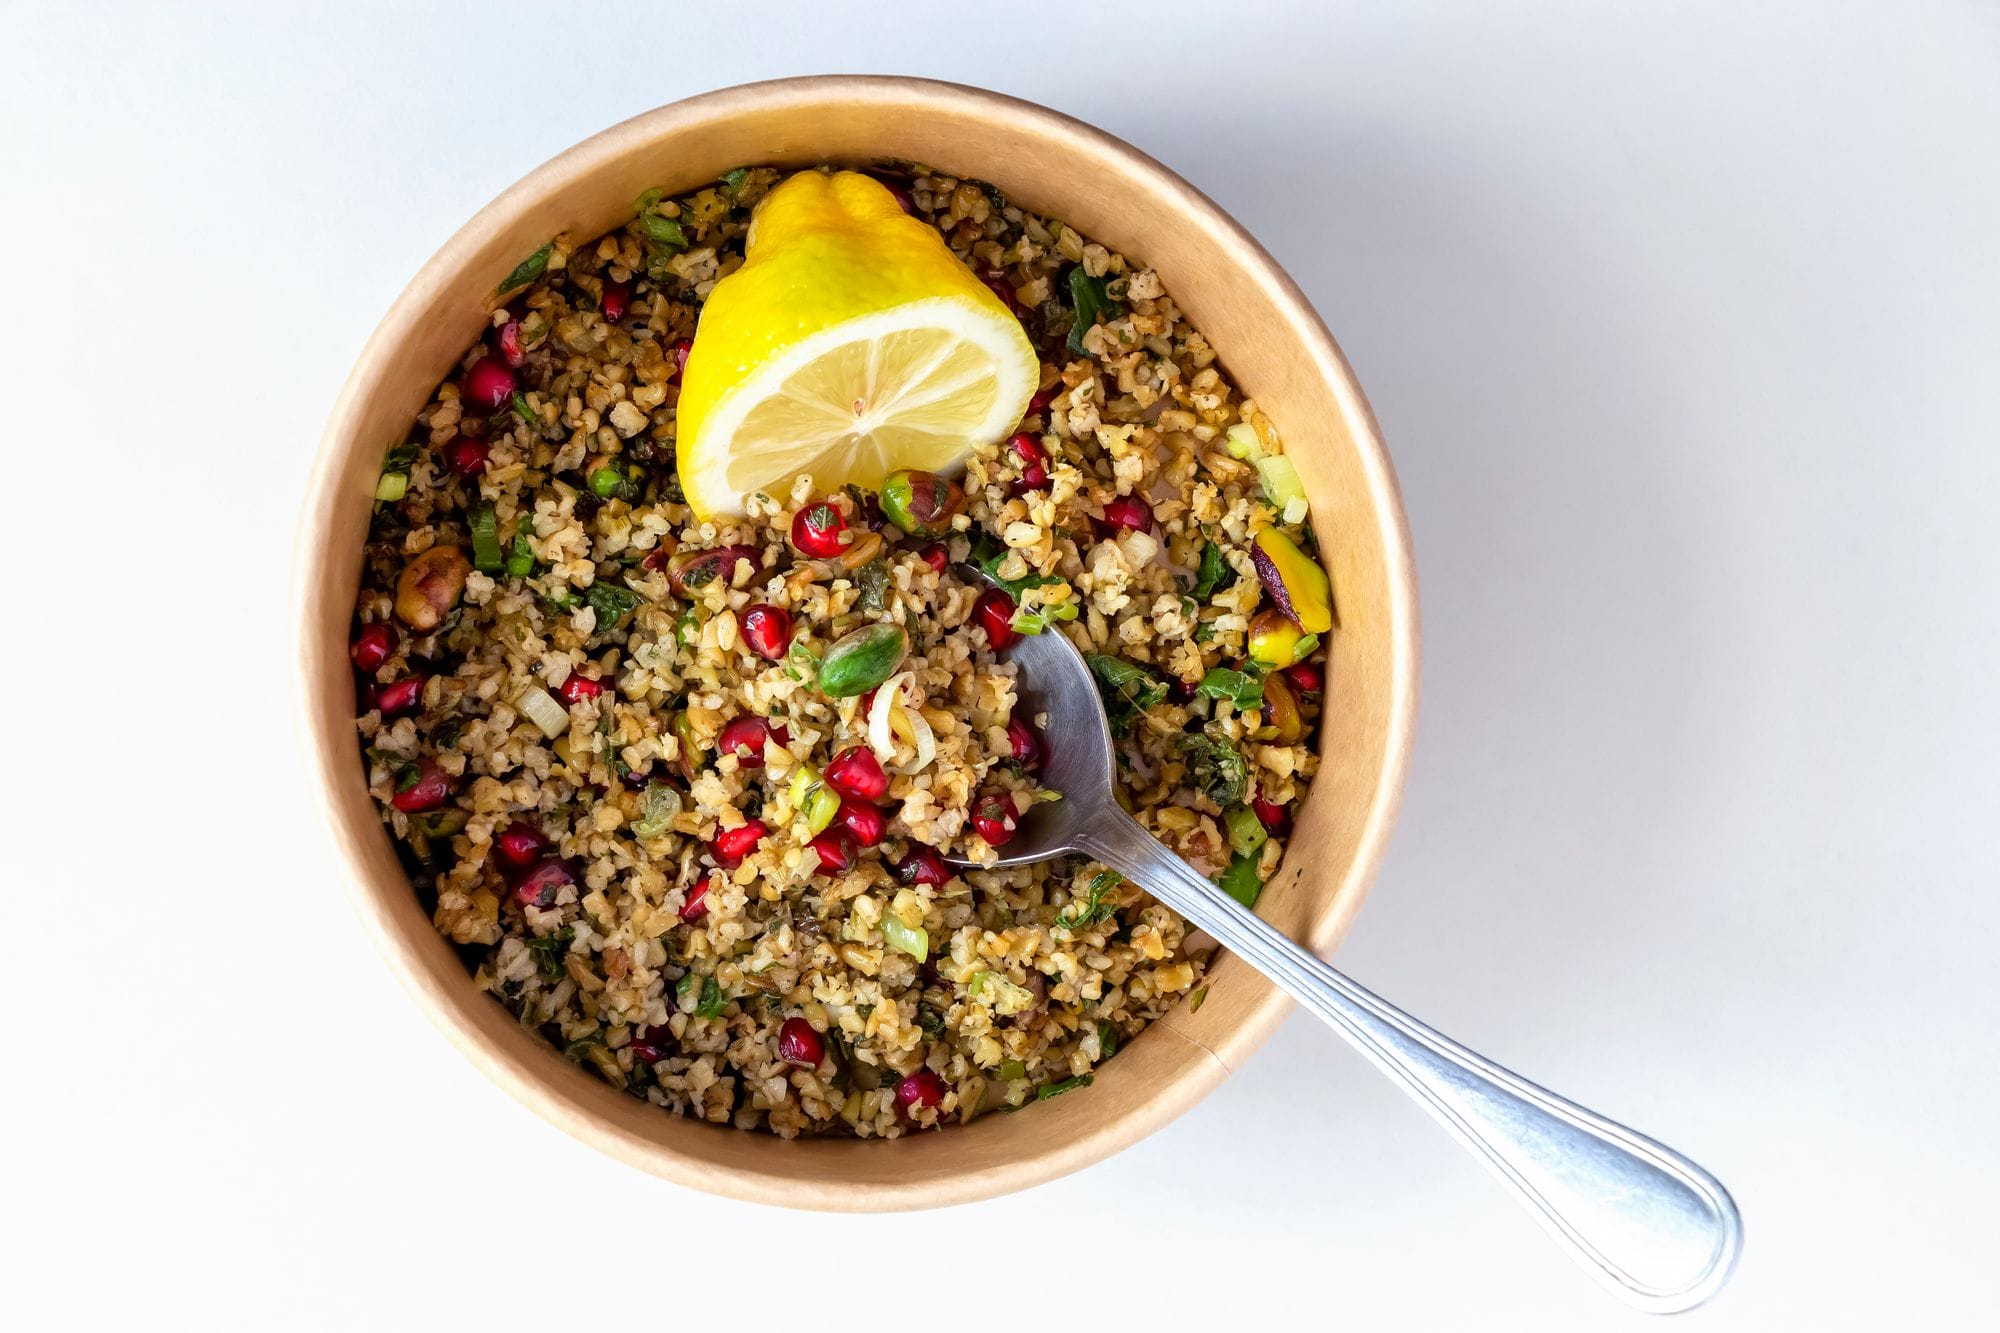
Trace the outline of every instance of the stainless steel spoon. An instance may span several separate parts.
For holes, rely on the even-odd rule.
[[[1043,783],[1065,799],[1035,807],[1002,852],[999,865],[1020,865],[1078,852],[1108,865],[1220,941],[1348,1039],[1374,1064],[1403,1087],[1508,1186],[1567,1251],[1612,1292],[1643,1311],[1668,1314],[1697,1306],[1725,1284],[1741,1246],[1741,1219],[1727,1190],[1703,1168],[1666,1146],[1533,1084],[1451,1040],[1368,991],[1295,944],[1164,847],[1119,806],[1112,794],[1116,763],[1107,720],[1084,657],[1060,632],[1023,637],[1011,651],[1026,716],[1046,714]]]

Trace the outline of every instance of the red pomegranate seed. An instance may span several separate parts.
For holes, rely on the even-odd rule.
[[[710,848],[718,862],[732,868],[752,853],[770,831],[767,825],[760,820],[751,820],[739,826],[719,831]]]
[[[651,1065],[665,1059],[675,1044],[671,1028],[665,1025],[654,1025],[633,1036],[628,1045],[636,1060]],[[668,994],[673,994],[670,986]]]
[[[680,339],[673,343],[670,350],[674,363],[676,375],[684,372],[692,345],[690,339]]]
[[[490,447],[485,441],[467,436],[459,436],[449,443],[443,452],[443,459],[448,469],[456,475],[469,478],[478,475],[484,471],[488,463]]]
[[[601,317],[608,323],[616,324],[623,320],[628,310],[632,289],[630,282],[619,282],[608,278],[603,281],[600,308]]]
[[[501,356],[509,367],[519,367],[525,359],[525,353],[521,341],[521,322],[517,320],[509,320],[501,326],[497,336],[497,342]]]
[[[896,1099],[899,1106],[906,1112],[939,1106],[948,1090],[942,1079],[929,1069],[921,1069],[901,1079],[896,1086]]]
[[[823,832],[810,841],[809,846],[818,856],[820,873],[832,875],[843,873],[850,868],[856,849],[852,836],[843,828],[833,828]]]
[[[1033,435],[1024,432],[1013,435],[1008,441],[1009,448],[1021,462],[1021,475],[1015,489],[1019,491],[1040,489],[1047,486],[1048,478],[1045,453]]]
[[[975,830],[990,846],[999,847],[1012,840],[1016,833],[1018,816],[1012,798],[1004,792],[992,792],[981,796],[974,806],[972,820]]]
[[[1296,664],[1286,669],[1283,674],[1300,691],[1308,693],[1322,692],[1324,687],[1324,677],[1322,668],[1316,663],[1307,662]]]
[[[419,673],[379,687],[375,695],[375,704],[385,718],[398,716],[416,710],[420,705],[426,678]]]
[[[927,845],[912,843],[901,861],[893,867],[898,881],[906,885],[922,885],[941,888],[950,878],[950,869],[940,853],[934,848]]]
[[[1171,696],[1176,703],[1185,704],[1193,700],[1196,696],[1197,682],[1191,682],[1178,677],[1170,677],[1168,682]]]
[[[519,903],[546,909],[554,906],[557,891],[562,887],[577,882],[574,873],[563,860],[548,857],[535,863],[514,883],[514,897]]]
[[[350,644],[350,658],[356,669],[364,673],[372,674],[392,656],[399,642],[399,634],[394,626],[384,621],[363,625]]]
[[[851,835],[859,846],[868,848],[880,845],[886,829],[886,819],[882,811],[874,806],[850,799],[843,801],[836,816],[837,823]]]
[[[1284,807],[1267,800],[1261,794],[1251,798],[1251,807],[1256,816],[1266,829],[1273,831],[1280,831],[1288,821],[1288,813]]]
[[[568,705],[573,706],[585,700],[598,698],[604,692],[605,682],[573,671],[557,689],[557,695]]]
[[[867,802],[879,801],[886,792],[888,784],[887,776],[875,755],[866,746],[853,746],[839,752],[824,770],[825,781],[840,795]]]
[[[846,552],[847,542],[843,540],[847,529],[846,517],[837,506],[825,499],[818,499],[798,511],[791,524],[790,535],[791,544],[802,554],[816,558],[835,558]]]
[[[509,402],[516,388],[515,376],[502,358],[496,355],[486,355],[476,362],[464,373],[459,396],[465,410],[476,416],[492,415]]]
[[[867,717],[872,710],[879,689],[870,689],[861,696],[859,711],[863,718]]]
[[[545,849],[547,842],[540,831],[524,821],[515,821],[499,834],[495,840],[496,850],[501,859],[509,865],[517,868],[528,865]]]
[[[425,759],[416,764],[413,776],[407,768],[399,775],[391,802],[395,809],[408,813],[424,812],[441,807],[450,794],[450,781],[433,760]]]
[[[708,910],[706,900],[709,888],[709,882],[705,877],[688,893],[678,914],[681,921],[691,923],[699,920],[706,916]]]
[[[788,745],[790,737],[787,729],[781,726],[773,726],[764,719],[752,716],[743,716],[734,719],[723,727],[717,738],[718,754],[734,754],[741,768],[762,768],[765,763],[764,752],[767,741],[774,741],[781,747]]]
[[[1150,507],[1144,499],[1134,495],[1117,496],[1104,505],[1104,522],[1114,529],[1149,530],[1154,526],[1154,518]]]
[[[792,632],[792,618],[786,610],[766,604],[757,604],[744,611],[738,622],[742,638],[756,654],[770,661],[782,660],[789,649]]]
[[[1030,771],[1040,767],[1043,757],[1043,746],[1032,727],[1023,719],[1017,717],[1010,719],[1006,729],[1012,759]]]
[[[1038,389],[1029,401],[1025,415],[1031,416],[1036,415],[1046,410],[1057,395],[1065,390],[1067,386],[1059,379],[1045,388]]]
[[[943,576],[948,563],[948,554],[943,544],[931,544],[921,549],[919,553],[935,575]]]
[[[974,607],[972,622],[985,631],[992,649],[996,652],[1003,651],[1017,640],[1018,636],[1010,624],[1017,610],[1014,600],[1002,589],[989,589],[980,596]]]
[[[777,1041],[779,1058],[789,1064],[802,1068],[816,1068],[823,1057],[823,1043],[819,1034],[804,1017],[794,1016],[785,1020],[781,1027]]]
[[[1019,314],[1022,309],[1014,289],[1002,270],[995,268],[981,268],[978,272],[979,280],[997,296],[1010,313]]]

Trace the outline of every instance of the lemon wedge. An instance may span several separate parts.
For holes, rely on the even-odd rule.
[[[795,478],[808,474],[821,492],[852,483],[873,490],[899,468],[951,472],[976,446],[999,439],[1019,422],[1039,377],[1033,345],[1006,306],[951,252],[934,228],[906,214],[888,188],[861,173],[802,171],[772,189],[751,219],[742,267],[717,282],[704,305],[685,368],[678,413],[678,468],[686,500],[701,520],[741,514],[745,496],[757,491],[785,499]]]

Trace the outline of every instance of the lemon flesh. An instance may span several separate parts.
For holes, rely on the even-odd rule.
[[[783,181],[762,201],[750,224],[743,266],[717,283],[704,304],[685,369],[678,411],[678,463],[683,491],[698,519],[740,515],[745,496],[758,491],[783,499],[801,474],[823,492],[851,483],[873,490],[896,469],[950,472],[977,446],[1000,438],[1018,423],[1038,382],[1039,366],[1028,338],[1006,306],[951,252],[934,228],[905,213],[887,187],[859,173],[804,171]]]

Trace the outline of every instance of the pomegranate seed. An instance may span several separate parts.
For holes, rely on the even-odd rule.
[[[1010,313],[1019,314],[1021,307],[1013,287],[1002,270],[994,268],[983,268],[978,271],[979,280],[985,285],[998,297]]]
[[[902,860],[893,867],[898,881],[906,885],[922,885],[941,888],[950,878],[950,869],[940,853],[934,848],[927,845],[912,843]]]
[[[1152,529],[1154,522],[1152,511],[1146,501],[1135,495],[1117,496],[1105,504],[1103,513],[1104,521],[1112,528],[1144,531]]]
[[[603,281],[600,305],[600,314],[607,323],[616,324],[623,320],[628,310],[632,289],[630,282],[618,282],[607,278]]]
[[[990,589],[981,595],[975,604],[972,619],[974,623],[985,631],[992,649],[996,652],[1003,651],[1017,640],[1018,636],[1012,628],[1011,623],[1016,611],[1015,602],[1004,590]]]
[[[879,688],[870,689],[861,696],[859,712],[865,718],[872,710]]]
[[[941,576],[945,573],[949,557],[943,544],[931,544],[921,549],[920,554],[934,574]]]
[[[461,477],[473,477],[483,472],[488,464],[490,446],[485,441],[466,436],[459,436],[448,444],[443,453],[444,462],[450,471]]]
[[[350,658],[357,670],[371,674],[381,667],[393,654],[399,642],[399,633],[393,625],[385,622],[378,622],[362,626],[350,644]]]
[[[750,606],[742,615],[738,624],[742,638],[756,654],[770,661],[782,660],[789,648],[792,632],[792,618],[786,610],[766,604]]]
[[[823,1041],[808,1020],[799,1015],[784,1020],[778,1036],[777,1045],[779,1058],[789,1064],[802,1068],[816,1068],[823,1057]]]
[[[843,801],[836,816],[837,824],[852,835],[858,845],[865,848],[879,845],[885,833],[886,819],[882,811],[874,806],[850,799]]]
[[[941,1104],[947,1089],[942,1079],[929,1069],[921,1069],[901,1079],[896,1086],[896,1101],[905,1112],[912,1112],[919,1109],[934,1108]]]
[[[1062,381],[1058,380],[1045,388],[1038,389],[1029,401],[1025,415],[1033,416],[1045,411],[1052,402],[1055,396],[1067,387]]]
[[[476,416],[492,415],[509,402],[516,388],[515,375],[500,356],[486,355],[476,362],[466,371],[461,382],[460,397],[465,410]]]
[[[709,888],[709,881],[704,877],[688,894],[678,914],[681,921],[691,923],[699,920],[706,916],[708,910],[706,900]]]
[[[385,718],[398,716],[416,710],[420,705],[426,678],[419,673],[377,688],[375,696],[375,704]]]
[[[993,792],[982,795],[973,807],[973,823],[975,831],[991,846],[999,847],[1012,840],[1017,830],[1017,812],[1011,797],[1003,792]]]
[[[824,770],[824,779],[838,794],[865,802],[878,801],[885,795],[888,784],[887,776],[875,755],[865,746],[853,746],[839,752]]]
[[[677,375],[684,372],[692,345],[690,339],[680,339],[673,343],[670,350]]]
[[[817,558],[834,558],[844,553],[848,544],[843,539],[847,529],[847,521],[840,509],[828,500],[821,499],[811,502],[799,511],[792,522],[790,530],[791,544],[804,555]]]
[[[1191,682],[1178,677],[1171,677],[1168,682],[1171,696],[1176,703],[1185,704],[1191,702],[1196,697],[1197,682]]]
[[[407,813],[425,812],[440,807],[450,795],[450,781],[434,761],[427,759],[416,765],[414,779],[408,779],[407,769],[398,779],[391,803],[398,810]]]
[[[1030,771],[1040,767],[1043,757],[1043,746],[1033,729],[1026,721],[1017,717],[1010,719],[1006,729],[1012,759]]]
[[[545,848],[548,843],[540,831],[524,821],[515,821],[500,833],[495,840],[496,850],[501,859],[509,865],[517,868],[529,865]]]
[[[764,719],[752,716],[743,716],[734,719],[723,727],[717,738],[718,754],[735,754],[741,768],[761,768],[765,765],[764,751],[767,742],[774,741],[781,747],[789,744],[788,730],[781,726],[774,727]]]
[[[671,1028],[665,1025],[655,1025],[647,1028],[633,1037],[628,1045],[636,1060],[651,1065],[665,1059],[675,1043]],[[673,994],[670,987],[667,994]]]
[[[1021,476],[1015,488],[1017,492],[1040,489],[1048,485],[1048,478],[1045,453],[1033,435],[1022,431],[1009,438],[1008,446],[1021,463]]]
[[[810,841],[809,846],[818,856],[820,872],[831,875],[843,873],[850,868],[856,849],[852,836],[843,828],[833,828],[822,833]]]
[[[521,322],[517,320],[509,320],[501,327],[497,336],[497,342],[501,356],[509,367],[519,367],[525,359],[525,353],[521,341]]]
[[[905,213],[914,216],[917,212],[913,196],[903,186],[887,180],[881,180],[882,185],[896,198],[899,205]]]
[[[736,827],[719,831],[711,846],[712,853],[719,862],[731,868],[741,863],[771,831],[761,820],[751,820]]]
[[[1253,797],[1250,803],[1253,811],[1260,822],[1267,830],[1276,831],[1281,830],[1288,821],[1286,808],[1265,799],[1261,794]]]
[[[564,861],[554,858],[547,858],[537,862],[517,880],[513,891],[515,899],[520,903],[546,909],[554,906],[557,891],[562,887],[577,882],[574,873]]]
[[[1283,674],[1300,691],[1308,693],[1322,692],[1324,687],[1324,677],[1322,669],[1318,664],[1308,662],[1296,664],[1286,669]]]
[[[585,700],[598,698],[606,688],[603,681],[573,671],[557,689],[557,693],[566,705],[573,706]]]

